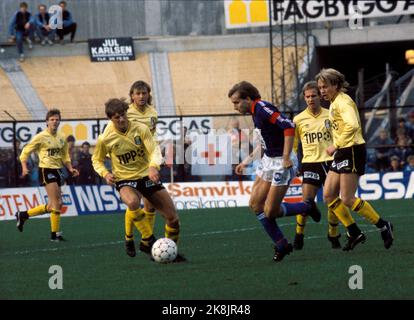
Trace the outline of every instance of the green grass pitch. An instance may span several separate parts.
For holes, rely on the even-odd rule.
[[[325,215],[319,224],[309,222],[306,228],[305,245],[303,251],[295,251],[279,264],[272,262],[273,251],[270,241],[253,215],[245,208],[181,211],[182,236],[178,248],[189,259],[188,263],[163,265],[151,262],[147,256],[139,252],[134,259],[125,255],[123,237],[123,214],[101,215],[61,218],[62,229],[68,241],[63,243],[53,243],[49,241],[49,219],[34,219],[27,222],[23,233],[18,233],[14,221],[0,222],[0,299],[203,299],[266,299],[276,300],[287,299],[414,299],[414,201],[410,199],[372,202],[385,219],[391,219],[395,228],[395,239],[393,247],[386,251],[376,228],[355,215],[357,221],[368,236],[367,243],[359,245],[352,253],[331,249],[326,237],[327,231],[326,208],[319,204]],[[63,269],[63,290],[50,290],[48,284],[50,276],[48,272],[50,265],[60,265]],[[360,265],[363,271],[363,290],[349,290],[348,281],[352,275],[348,272],[351,265]],[[285,234],[292,240],[296,221],[292,217],[277,220]],[[157,213],[156,234],[160,238],[163,228],[163,219]],[[344,234],[340,240],[344,244]]]

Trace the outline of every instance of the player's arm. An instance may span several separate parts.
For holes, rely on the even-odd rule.
[[[242,175],[244,170],[246,166],[252,162],[252,161],[258,157],[256,156],[261,154],[261,152],[262,148],[260,143],[258,143],[254,150],[244,159],[243,158],[242,162],[235,167],[235,173],[238,175]]]
[[[282,158],[283,156],[282,164],[284,168],[289,168],[293,166],[293,163],[290,157],[293,147],[294,141],[294,135],[290,133],[286,134],[286,130],[285,129],[284,144],[284,148]]]
[[[293,149],[294,140],[295,136],[295,124],[289,119],[284,116],[278,112],[274,112],[273,114],[268,114],[267,116],[269,121],[283,130],[284,136],[284,148],[282,158],[283,156],[282,164],[284,168],[289,168],[293,166],[293,164],[290,158],[290,155]]]
[[[156,143],[148,127],[145,127],[145,129],[143,128],[141,135],[142,140],[147,151],[150,161],[148,171],[148,177],[155,183],[159,182],[160,178],[159,170],[161,165],[163,161],[161,150],[158,143]]]
[[[335,141],[334,148],[338,149],[346,145],[352,141],[356,132],[361,126],[358,120],[358,117],[350,101],[348,101],[340,105],[340,113],[342,118],[344,122],[344,127],[341,135],[337,141]]]
[[[71,174],[73,177],[77,177],[79,174],[78,170],[72,167],[71,161],[69,153],[69,148],[67,143],[65,140],[63,148],[63,156],[62,161],[64,165]]]
[[[92,156],[92,164],[94,169],[100,176],[104,178],[109,185],[113,185],[115,181],[115,177],[111,172],[106,169],[104,162],[106,155],[108,151],[103,141],[102,140],[101,136],[99,136],[97,142],[94,152]]]
[[[22,168],[22,177],[26,176],[29,172],[27,164],[27,162],[29,158],[31,153],[39,149],[41,142],[41,141],[38,135],[36,135],[22,150],[21,154],[19,158],[21,162]]]
[[[294,140],[293,147],[293,151],[297,154],[298,152],[300,136],[299,128],[298,123],[294,118],[295,129]]]

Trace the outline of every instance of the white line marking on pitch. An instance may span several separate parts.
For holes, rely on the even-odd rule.
[[[22,255],[34,253],[39,252],[49,252],[66,250],[92,248],[105,246],[118,245],[125,242],[123,241],[110,241],[112,242],[107,242],[76,246],[72,247],[50,248],[37,249],[29,250],[17,251],[13,253],[9,253],[1,254],[0,256],[5,256],[13,254],[18,255]],[[239,228],[228,230],[223,230],[213,231],[183,235],[183,238],[199,236],[204,236],[230,233],[250,231],[262,229],[259,225],[258,227],[243,228]],[[318,239],[325,238],[325,236],[309,236],[304,239]],[[297,225],[295,221],[291,223],[279,224],[280,227]],[[375,228],[370,230],[361,230],[368,233],[375,232],[379,232],[379,229]],[[413,215],[408,214],[404,215],[400,215],[392,216],[392,218],[408,217]],[[327,225],[326,221],[321,223]],[[308,222],[313,224],[315,222]]]

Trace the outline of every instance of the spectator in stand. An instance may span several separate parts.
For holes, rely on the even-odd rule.
[[[34,22],[33,18],[31,14],[28,10],[28,4],[25,2],[21,2],[19,5],[19,9],[13,16],[10,22],[9,27],[9,41],[11,42],[16,41],[17,50],[19,55],[19,59],[22,63],[26,57],[24,55],[23,44],[24,39],[28,43],[29,49],[33,49],[34,31]]]
[[[47,13],[47,9],[46,5],[42,4],[38,6],[38,11],[39,11],[35,16],[34,20],[35,22],[36,33],[41,41],[41,45],[43,46],[47,43],[46,42],[50,45],[53,45],[56,32],[56,30],[51,28],[49,24],[50,20],[50,16],[48,12]]]
[[[408,123],[406,123],[407,133],[408,137],[413,141],[414,141],[414,110],[408,113]]]
[[[389,158],[392,152],[392,145],[394,144],[391,138],[388,137],[388,131],[384,129],[380,129],[379,135],[374,141],[376,161],[376,167],[378,171],[384,171],[389,167],[390,161],[389,163]]]
[[[405,131],[407,128],[407,127],[406,123],[405,118],[401,117],[397,119],[399,120],[398,121],[397,130],[401,128],[403,128]]]
[[[390,172],[397,172],[401,171],[402,167],[401,166],[401,162],[399,157],[395,155],[391,157],[391,159],[390,166],[387,171]]]
[[[60,40],[60,44],[64,44],[64,36],[68,34],[70,34],[70,42],[73,42],[76,33],[77,27],[77,23],[73,21],[72,14],[66,9],[67,5],[66,1],[61,1],[60,0],[59,5],[62,9],[63,27],[63,29],[57,29],[57,34]]]
[[[407,163],[405,167],[404,168],[404,172],[413,172],[414,170],[414,155],[411,155],[407,157]]]
[[[68,145],[68,150],[71,161],[74,168],[77,168],[78,164],[78,151],[76,150],[75,143],[75,138],[73,135],[69,135],[68,137],[67,135],[66,141]],[[69,185],[74,185],[75,181],[73,177],[64,166],[62,170],[65,180],[66,178],[66,183]]]
[[[401,166],[405,166],[407,157],[413,153],[412,149],[410,147],[411,143],[411,139],[410,139],[405,135],[401,133],[402,134],[398,133],[396,142],[397,146],[392,152],[392,154],[396,156],[400,159],[401,163],[400,164]]]
[[[95,172],[93,168],[90,151],[90,146],[89,142],[84,142],[81,147],[81,149],[79,153],[78,162],[77,168],[79,172],[79,175],[77,179],[77,184],[84,185],[90,185],[95,184],[97,179],[95,179],[96,177]]]

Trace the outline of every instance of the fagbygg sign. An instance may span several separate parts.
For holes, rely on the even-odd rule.
[[[135,56],[132,37],[127,38],[112,38],[90,39],[88,40],[88,44],[91,62],[105,62],[126,61],[135,60]]]
[[[402,1],[368,0],[363,1],[349,0],[336,0],[318,1],[314,0],[294,1],[276,0],[270,1],[270,6],[268,0],[225,0],[224,4],[225,8],[226,28],[237,28],[269,26],[269,12],[272,11],[272,24],[286,24],[310,22],[320,22],[338,20],[347,20],[352,21],[364,18],[369,18],[398,15],[405,15],[414,14],[414,1],[406,0]]]

